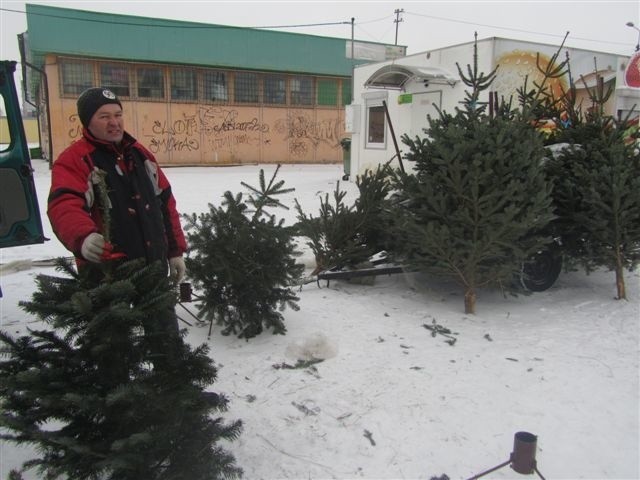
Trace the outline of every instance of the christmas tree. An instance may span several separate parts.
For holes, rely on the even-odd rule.
[[[549,163],[548,169],[555,185],[553,196],[559,218],[554,223],[554,230],[562,237],[567,253],[588,272],[602,266],[615,272],[617,298],[626,299],[624,269],[632,271],[640,261],[640,154],[635,144],[625,140],[627,119],[619,120],[604,113],[604,105],[612,90],[605,91],[601,77],[598,85],[589,91],[592,106],[582,121],[563,133],[562,138],[571,144]]]
[[[383,213],[390,190],[390,167],[380,166],[374,171],[366,170],[363,175],[357,177],[356,182],[359,192],[359,196],[352,205],[348,205],[345,200],[347,192],[341,190],[338,181],[331,202],[327,193],[321,200],[318,216],[305,213],[297,201],[296,206],[298,213],[296,228],[299,234],[308,239],[307,244],[315,255],[316,267],[312,274],[331,269],[354,268],[366,261],[374,254],[387,248],[390,237]]]
[[[28,335],[16,338],[0,332],[1,351],[0,374],[1,424],[5,431],[1,438],[35,446],[40,456],[25,462],[23,469],[37,468],[42,478],[147,480],[232,478],[242,475],[232,456],[216,444],[220,439],[232,440],[240,434],[240,421],[225,425],[221,418],[210,417],[210,411],[225,411],[227,400],[220,394],[203,395],[203,389],[214,382],[217,372],[204,345],[193,349],[178,335],[168,335],[157,320],[171,313],[177,298],[160,264],[145,265],[139,261],[92,266],[77,273],[67,261],[60,259],[59,268],[65,276],[40,275],[32,299],[21,304],[26,311],[39,317],[52,328],[29,331]],[[104,269],[97,276],[94,268]]]
[[[295,262],[300,253],[296,251],[294,239],[295,230],[268,212],[269,207],[288,208],[277,199],[278,195],[289,193],[293,190],[283,188],[284,181],[276,181],[279,165],[269,182],[265,182],[264,171],[260,170],[259,189],[243,183],[251,192],[246,202],[241,194],[234,195],[229,191],[225,192],[222,207],[209,204],[209,213],[185,215],[187,236],[190,247],[189,255],[186,259],[187,269],[196,289],[200,291],[199,313],[205,319],[223,325],[222,335],[234,334],[247,339],[257,336],[266,328],[272,328],[274,334],[283,334],[287,331],[280,311],[287,306],[295,310],[299,309],[293,288],[304,269],[303,265]]]
[[[492,115],[487,114],[487,105],[480,101],[480,94],[489,88],[495,75],[495,70],[486,75],[477,71],[477,44],[474,48],[474,64],[467,67],[467,76],[458,65],[460,77],[469,88],[462,106],[453,115],[441,111],[439,118],[431,118],[426,137],[413,140],[406,135],[401,139],[411,149],[406,158],[414,163],[414,175],[396,174],[396,180],[401,202],[391,213],[390,219],[403,242],[397,242],[408,262],[419,270],[453,278],[464,287],[465,313],[475,313],[477,290],[483,286],[498,285],[510,289],[514,275],[519,275],[524,262],[550,241],[541,231],[553,217],[550,185],[542,168],[544,153],[542,137],[528,122],[503,105],[495,109]]]
[[[606,86],[594,61],[595,86],[587,88],[588,102],[576,103],[576,87],[571,75],[569,57],[556,67],[552,65],[557,57],[557,53],[547,70],[541,72],[550,78],[567,72],[570,86],[559,99],[533,91],[527,92],[526,87],[520,90],[520,101],[523,111],[537,113],[538,118],[552,119],[555,128],[548,132],[544,143],[556,145],[545,167],[553,184],[553,201],[556,217],[549,226],[549,233],[560,240],[567,270],[581,264],[587,272],[602,266],[615,271],[618,298],[626,298],[624,270],[632,271],[640,260],[640,153],[637,148],[638,129],[628,130],[630,112],[625,119],[617,119],[606,113],[606,105],[614,90],[613,84]],[[582,78],[583,85],[588,83]]]

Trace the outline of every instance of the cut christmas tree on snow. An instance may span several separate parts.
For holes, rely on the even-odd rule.
[[[285,334],[286,330],[281,312],[286,306],[296,311],[298,298],[293,290],[305,267],[295,261],[299,255],[294,239],[295,229],[284,225],[284,221],[269,213],[268,209],[274,207],[288,209],[276,198],[293,190],[283,188],[284,181],[276,181],[278,167],[267,185],[262,169],[259,176],[259,189],[243,183],[251,192],[245,202],[241,193],[235,195],[229,191],[225,191],[223,204],[219,208],[209,203],[209,212],[184,216],[190,250],[186,262],[189,276],[200,293],[198,306],[200,316],[208,321],[223,325],[222,335],[234,334],[239,337],[248,339],[259,335],[265,328],[272,329],[274,334]]]
[[[486,106],[479,103],[480,92],[490,87],[495,71],[485,75],[478,72],[476,51],[473,69],[470,65],[466,77],[459,68],[461,78],[470,88],[462,107],[453,114],[441,112],[439,118],[431,119],[426,138],[413,140],[405,135],[401,140],[411,148],[407,158],[415,164],[413,173],[409,175],[397,171],[396,186],[400,200],[389,214],[401,253],[413,267],[429,274],[452,277],[464,288],[465,313],[475,313],[477,290],[483,286],[496,285],[506,290],[514,289],[513,280],[522,270],[522,265],[537,252],[551,242],[550,238],[540,233],[553,217],[550,185],[541,164],[545,153],[541,136],[515,112],[503,106],[490,115],[486,111]]]

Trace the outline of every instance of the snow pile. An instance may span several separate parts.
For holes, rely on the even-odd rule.
[[[305,361],[318,360],[324,360],[335,357],[338,352],[338,347],[335,339],[330,340],[323,332],[316,332],[308,337],[292,343],[288,345],[285,352],[286,356],[292,359]]]

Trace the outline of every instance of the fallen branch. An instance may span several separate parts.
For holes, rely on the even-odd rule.
[[[316,364],[324,361],[324,359],[320,359],[312,358],[313,359],[305,360],[299,359],[295,365],[291,365],[284,362],[279,364],[274,364],[272,367],[275,369],[304,369],[312,366]]]
[[[431,325],[425,324],[421,325],[426,329],[431,330],[431,336],[434,337],[439,334],[447,338],[445,342],[452,346],[456,343],[457,339],[453,335],[457,334],[451,331],[451,330],[436,323],[435,318]]]
[[[370,442],[372,446],[376,446],[376,443],[373,438],[373,434],[369,431],[365,429],[364,432],[363,436],[367,438]]]

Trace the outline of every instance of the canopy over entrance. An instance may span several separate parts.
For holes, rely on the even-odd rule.
[[[364,85],[367,88],[380,88],[404,90],[405,85],[411,81],[420,81],[430,85],[437,84],[454,86],[457,80],[448,72],[442,68],[427,66],[420,67],[392,64],[380,68],[368,78]]]

